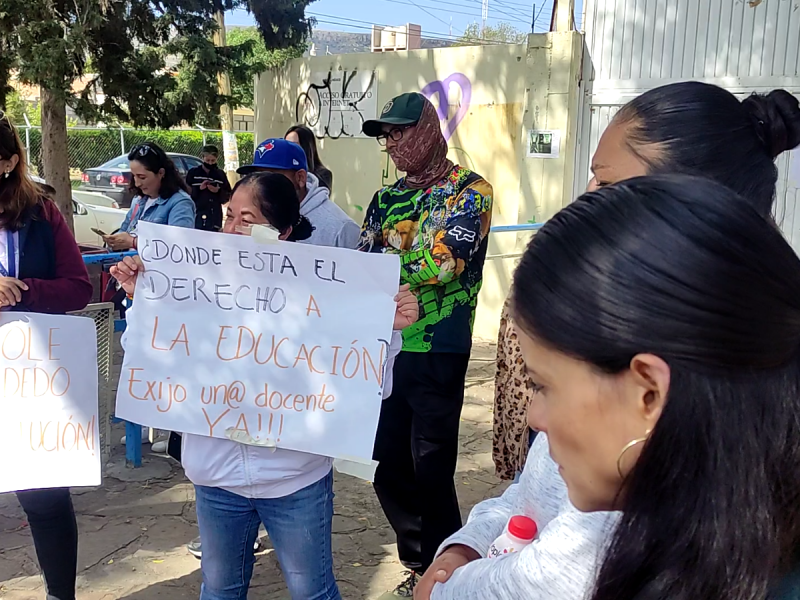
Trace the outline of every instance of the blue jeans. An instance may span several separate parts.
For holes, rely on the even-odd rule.
[[[292,600],[342,600],[333,573],[331,538],[333,510],[333,472],[321,480],[287,497],[268,499],[251,499],[217,488],[196,486],[196,509],[202,545],[202,584],[200,600],[246,600],[255,560],[252,550],[257,537],[259,523],[263,523],[274,546]]]

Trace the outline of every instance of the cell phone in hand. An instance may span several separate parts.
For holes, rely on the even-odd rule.
[[[96,228],[91,228],[91,231],[98,235],[102,237],[105,237],[109,235],[107,234],[101,230]]]

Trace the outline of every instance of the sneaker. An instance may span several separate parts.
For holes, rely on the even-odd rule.
[[[406,579],[398,585],[395,589],[380,596],[378,600],[391,600],[395,598],[413,598],[414,594],[414,589],[419,582],[421,576],[412,571],[406,571]]]
[[[202,555],[201,538],[199,537],[190,542],[187,546],[188,552],[193,556],[198,559],[202,559]]]
[[[141,432],[141,439],[142,443],[147,443],[149,440],[149,429],[146,427],[142,427]],[[126,442],[127,436],[122,436],[120,443],[124,445]]]
[[[189,553],[193,556],[198,559],[202,559],[202,548],[201,539],[199,536],[187,545],[187,549]],[[259,552],[262,548],[261,541],[257,539],[254,545],[254,553]]]

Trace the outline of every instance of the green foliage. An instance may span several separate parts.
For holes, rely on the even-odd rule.
[[[4,111],[11,121],[14,124],[18,126],[26,124],[24,116],[27,111],[27,104],[17,91],[13,91],[5,97]]]
[[[524,43],[528,34],[505,22],[501,22],[496,26],[487,25],[484,31],[481,31],[481,26],[477,21],[467,26],[462,36],[457,40],[455,45],[460,46],[467,46],[479,44],[481,40],[515,44]]]
[[[70,170],[82,171],[99,166],[121,154],[120,133],[119,129],[75,129],[71,128],[67,130],[69,165]],[[127,152],[137,144],[147,141],[155,142],[167,151],[198,156],[203,145],[203,136],[200,131],[182,130],[139,130],[124,130],[125,147]],[[236,133],[240,161],[244,164],[249,163],[252,158],[254,150],[254,138],[252,133]],[[41,156],[41,129],[33,128],[29,133],[31,156],[35,172],[42,173]],[[216,145],[222,149],[223,142],[221,133],[208,132],[206,136],[206,143]]]
[[[310,31],[311,21],[305,18],[305,9],[312,0],[167,0],[157,3],[140,0],[0,0],[0,98],[10,93],[10,75],[14,70],[22,82],[42,86],[72,107],[86,121],[125,122],[138,127],[168,128],[184,123],[215,123],[222,103],[237,100],[223,97],[218,92],[217,75],[226,70],[236,78],[251,77],[246,48],[216,48],[211,38],[217,27],[214,11],[245,8],[254,14],[266,49],[301,48]],[[81,92],[73,93],[73,82],[86,75],[92,78]],[[93,101],[102,92],[105,101],[99,106]]]
[[[231,72],[232,95],[237,105],[254,108],[254,87],[253,76],[271,68],[280,67],[290,60],[302,56],[307,47],[305,41],[298,45],[283,49],[267,50],[262,37],[256,27],[233,27],[226,30],[227,44],[232,48],[238,49],[239,57],[236,61],[240,67],[239,72]]]

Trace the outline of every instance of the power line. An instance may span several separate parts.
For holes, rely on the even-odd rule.
[[[514,15],[496,8],[493,9],[493,10],[511,18],[517,20],[522,19],[522,15],[518,13]],[[476,4],[482,5],[481,0],[469,0]],[[527,20],[527,15],[523,18]],[[516,9],[510,9],[513,10],[518,10]]]
[[[494,0],[494,1],[510,10],[512,10],[521,12],[521,9],[517,8],[515,8],[503,0]]]
[[[324,17],[321,19],[316,19],[318,23],[322,23],[372,31],[372,26],[375,25],[385,27],[390,27],[389,25],[374,23],[367,21],[319,13],[308,12],[311,17]],[[449,35],[437,32],[432,32],[423,34],[423,39],[428,39],[453,42]],[[505,43],[496,41],[476,38],[463,38],[462,36],[461,41],[468,41],[488,45],[502,45]]]
[[[492,0],[497,2],[502,5],[509,6],[513,6],[520,7],[526,9],[530,8],[530,3],[523,3],[517,2],[510,0]]]
[[[444,12],[451,14],[461,14],[478,18],[482,16],[479,14],[466,12],[443,8],[434,7],[426,5],[423,7],[432,10]],[[409,1],[399,0],[381,0],[385,2],[396,4],[417,6],[419,8],[424,8],[418,4],[413,4]],[[437,4],[468,8],[463,4],[452,2],[445,0],[440,0]],[[514,18],[514,22],[527,23],[527,17],[523,18]],[[490,16],[490,18],[499,21],[503,21],[504,19],[494,16]],[[496,11],[497,9],[490,8],[490,12]],[[507,13],[501,13],[500,14],[506,15]],[[449,23],[446,23],[449,27]]]
[[[547,2],[544,2],[541,6],[538,13],[535,18],[533,23],[534,27],[534,29],[545,12],[545,8],[547,7]]]
[[[424,8],[416,3],[414,0],[410,0],[410,3],[414,6],[421,10],[433,18],[447,26],[448,26],[448,23],[434,14]]]

